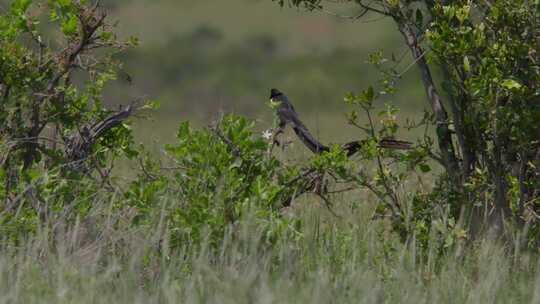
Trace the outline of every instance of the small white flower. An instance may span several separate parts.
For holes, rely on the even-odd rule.
[[[273,134],[271,129],[269,129],[262,132],[262,137],[266,139],[266,140],[270,140],[271,139]]]

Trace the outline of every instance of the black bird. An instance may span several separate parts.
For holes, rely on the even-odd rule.
[[[272,102],[279,103],[277,107],[277,113],[279,120],[279,129],[278,133],[281,133],[287,124],[291,126],[296,134],[307,147],[314,153],[321,153],[330,149],[313,137],[307,128],[299,118],[298,114],[288,99],[289,98],[277,89],[271,89],[271,94],[270,98]]]
[[[270,98],[271,102],[278,103],[277,108],[277,113],[279,120],[279,129],[276,134],[282,133],[287,124],[291,126],[296,134],[305,145],[314,153],[319,154],[325,151],[329,151],[329,147],[321,143],[315,138],[312,135],[299,118],[298,114],[289,100],[288,97],[277,89],[272,88]],[[411,149],[411,143],[389,138],[384,138],[379,143],[379,147],[391,149]],[[362,141],[354,141],[343,145],[343,149],[346,150],[349,156],[355,153],[362,147]]]

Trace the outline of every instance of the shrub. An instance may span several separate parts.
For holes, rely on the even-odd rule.
[[[171,232],[174,244],[178,245],[188,242],[198,243],[208,236],[214,244],[220,240],[228,229],[233,229],[242,220],[254,220],[257,229],[265,229],[268,241],[294,225],[294,221],[281,216],[279,211],[284,200],[288,199],[295,187],[294,180],[298,178],[299,170],[294,166],[284,166],[269,151],[271,144],[260,135],[253,132],[254,123],[242,117],[227,114],[213,127],[195,131],[187,122],[182,123],[177,135],[178,144],[166,146],[166,152],[172,160],[171,165],[166,168],[146,162],[141,178],[131,185],[127,198],[141,213],[137,220],[151,219],[154,211],[159,210],[165,196],[173,199],[165,204],[168,226]]]
[[[119,41],[100,6],[83,1],[44,1],[14,0],[0,18],[0,150],[0,219],[4,228],[23,231],[34,230],[39,220],[49,217],[51,212],[70,210],[86,210],[93,201],[92,197],[100,187],[109,186],[111,171],[116,159],[124,156],[131,157],[137,154],[132,148],[132,133],[126,122],[134,107],[129,105],[116,112],[107,108],[101,93],[108,82],[115,79],[120,63],[114,60],[114,55],[135,44],[134,39],[126,42]]]

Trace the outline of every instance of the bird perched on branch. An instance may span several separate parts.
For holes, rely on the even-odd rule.
[[[319,154],[325,151],[329,151],[329,147],[319,142],[309,131],[300,119],[298,114],[286,95],[278,90],[279,89],[272,88],[270,98],[271,104],[275,105],[276,110],[279,121],[279,128],[275,134],[276,136],[284,131],[284,129],[287,125],[291,126],[295,133],[304,144],[314,153]],[[397,140],[389,138],[386,138],[379,141],[379,147],[390,149],[411,149],[411,143],[409,142]],[[346,150],[349,156],[355,154],[362,146],[362,141],[354,141],[343,145],[343,149]]]
[[[276,109],[279,122],[279,129],[277,134],[282,133],[286,125],[290,125],[296,134],[305,145],[314,153],[321,153],[330,149],[314,138],[306,127],[299,118],[298,114],[286,95],[274,88],[275,89],[271,89],[271,94],[270,98],[271,102],[277,105]]]

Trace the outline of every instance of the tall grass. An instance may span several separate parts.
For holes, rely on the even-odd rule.
[[[531,252],[515,251],[487,240],[464,247],[459,245],[441,255],[437,250],[420,250],[414,239],[403,242],[391,232],[383,220],[369,221],[371,207],[346,204],[345,200],[335,206],[341,210],[339,219],[331,215],[312,201],[301,202],[304,207],[291,210],[292,216],[301,216],[303,224],[299,233],[281,238],[273,243],[268,243],[254,224],[246,220],[231,228],[218,247],[185,245],[182,249],[170,250],[163,215],[157,217],[154,225],[134,228],[130,223],[131,211],[113,212],[110,204],[98,204],[86,218],[69,222],[58,219],[44,225],[37,234],[16,246],[3,241],[0,251],[0,303],[540,303],[540,279],[538,255]],[[437,240],[433,240],[433,246],[437,247]]]

